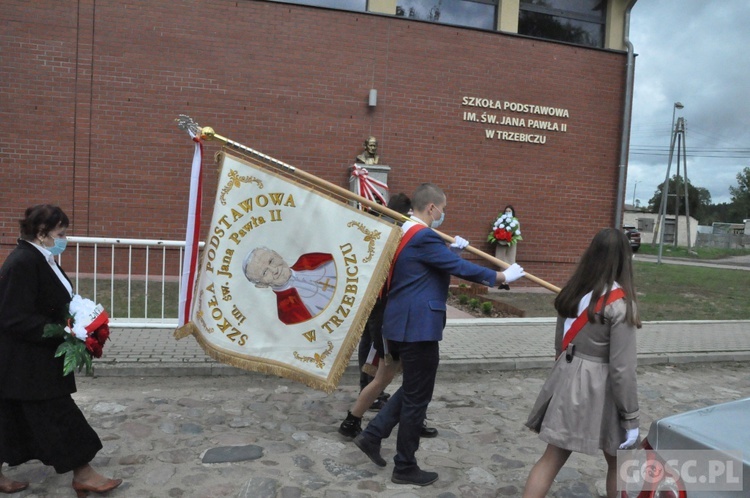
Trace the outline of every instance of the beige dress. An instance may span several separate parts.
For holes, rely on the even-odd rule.
[[[639,412],[637,396],[636,368],[637,364],[636,345],[636,328],[625,322],[625,301],[621,299],[606,306],[604,310],[604,323],[587,323],[579,332],[573,341],[575,353],[571,362],[567,362],[565,353],[561,352],[564,318],[558,318],[556,330],[555,346],[558,357],[539,395],[525,425],[538,433],[543,441],[563,449],[594,455],[601,449],[615,456],[619,445],[625,440],[626,429],[637,428]]]
[[[495,257],[507,263],[512,264],[516,262],[516,256],[517,248],[518,242],[512,245],[507,245],[497,244],[495,250]]]

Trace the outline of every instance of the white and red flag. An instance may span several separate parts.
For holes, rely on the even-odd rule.
[[[212,219],[201,256],[187,323],[174,333],[177,338],[193,335],[210,357],[242,369],[274,374],[302,382],[311,387],[329,392],[335,389],[357,345],[366,321],[384,282],[401,234],[399,226],[355,208],[318,188],[300,183],[292,176],[279,174],[249,159],[222,152],[219,179]]]

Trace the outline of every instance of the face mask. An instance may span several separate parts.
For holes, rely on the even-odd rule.
[[[431,228],[436,229],[442,224],[445,218],[445,213],[441,211],[441,217],[437,220],[433,220],[431,223]]]
[[[53,247],[47,248],[51,254],[56,256],[61,254],[66,248],[67,244],[67,239],[63,238],[55,238]]]

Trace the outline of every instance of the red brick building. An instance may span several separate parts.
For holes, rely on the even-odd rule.
[[[267,1],[83,0],[1,0],[0,114],[4,130],[1,153],[0,256],[3,260],[17,239],[19,217],[27,206],[43,202],[57,203],[72,217],[70,235],[167,239],[184,239],[192,145],[187,134],[176,127],[175,118],[184,113],[218,133],[341,186],[348,187],[348,170],[369,134],[378,137],[381,162],[390,166],[390,190],[410,194],[418,184],[429,180],[445,188],[448,196],[447,216],[441,232],[466,237],[475,246],[491,252],[486,236],[499,211],[507,204],[514,204],[525,237],[518,250],[518,261],[532,274],[561,286],[593,234],[602,227],[616,224],[628,57],[623,45],[623,0],[608,1],[602,47],[591,47],[512,34],[514,4],[518,32],[518,1],[499,0],[494,30],[448,25],[371,12],[356,12]],[[204,212],[210,213],[216,185],[211,171],[204,178]],[[208,142],[205,155],[209,161],[220,145]],[[377,89],[377,105],[367,105],[370,89]]]

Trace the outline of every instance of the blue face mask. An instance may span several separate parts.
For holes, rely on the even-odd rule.
[[[431,228],[436,229],[442,224],[445,218],[445,213],[441,211],[441,217],[437,220],[433,220],[431,223]]]
[[[67,244],[67,239],[63,238],[54,238],[54,246],[47,248],[51,254],[56,256],[61,254],[66,248]]]

